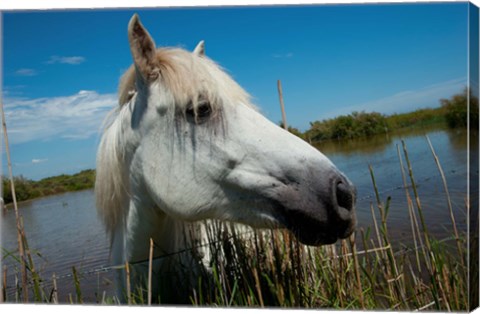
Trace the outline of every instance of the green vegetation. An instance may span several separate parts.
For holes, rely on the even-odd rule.
[[[288,126],[288,131],[293,134],[305,140],[305,134],[303,133],[298,129],[294,127]],[[282,121],[281,121],[277,124],[281,127],[284,128],[284,125]]]
[[[437,124],[438,125],[445,125],[445,118],[446,110],[442,107],[437,108],[431,108],[419,109],[415,111],[409,113],[399,114],[395,114],[391,115],[386,118],[389,130],[396,130],[406,128],[424,127]]]
[[[455,128],[459,127],[466,128],[468,119],[468,90],[466,89],[461,93],[457,94],[448,99],[444,99],[440,100],[441,106],[437,108],[432,108],[420,109],[412,112],[400,114],[395,114],[387,116],[376,112],[367,113],[365,112],[354,112],[331,119],[327,119],[310,123],[310,129],[303,134],[296,129],[292,129],[294,134],[313,143],[326,140],[339,139],[349,139],[363,137],[368,137],[377,134],[386,133],[405,128],[411,128],[424,127],[434,125],[442,126],[446,124],[451,128]],[[470,128],[476,130],[479,126],[478,121],[479,115],[478,99],[470,93],[470,109],[469,107]]]
[[[445,117],[447,122],[449,126],[453,128],[460,127],[466,128],[469,121],[470,130],[471,129],[477,130],[479,126],[479,109],[478,98],[473,96],[473,94],[466,89],[461,94],[457,94],[453,96],[449,99],[443,99],[440,101],[442,105],[446,112]],[[470,99],[470,109],[467,105]]]
[[[24,201],[30,199],[66,192],[77,191],[85,189],[93,188],[95,180],[95,170],[85,170],[73,175],[61,175],[47,178],[37,181],[27,179],[22,176],[14,177],[14,182],[17,201]],[[7,204],[13,201],[11,190],[10,178],[2,177],[4,192],[4,200]]]
[[[384,133],[388,131],[386,118],[382,114],[374,112],[370,113],[360,112],[353,112],[352,114],[339,116],[338,118],[324,120],[320,122],[318,121],[311,123],[311,128],[305,133],[305,137],[309,139],[313,142],[317,142],[332,139],[349,139],[357,137],[365,137],[380,133]]]

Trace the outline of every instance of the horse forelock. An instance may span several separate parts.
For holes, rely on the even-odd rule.
[[[250,95],[245,91],[218,65],[215,62],[204,56],[200,57],[182,49],[176,48],[161,48],[157,50],[156,55],[158,62],[160,75],[159,80],[172,95],[175,100],[176,109],[182,109],[190,103],[195,102],[199,94],[209,99],[213,110],[219,110],[223,106],[229,104],[242,103],[247,105],[251,105]],[[119,105],[122,106],[128,103],[136,92],[136,78],[135,67],[133,64],[124,74],[120,80],[119,89]]]

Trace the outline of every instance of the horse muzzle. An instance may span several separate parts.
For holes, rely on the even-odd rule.
[[[357,194],[355,186],[342,174],[335,171],[328,182],[328,186],[322,185],[316,188],[311,187],[307,188],[308,194],[299,189],[300,195],[297,200],[296,204],[292,202],[287,202],[282,210],[284,218],[282,222],[298,239],[302,243],[308,245],[316,246],[335,243],[339,239],[343,239],[349,237],[354,231],[356,224],[356,215],[355,211],[356,195]]]

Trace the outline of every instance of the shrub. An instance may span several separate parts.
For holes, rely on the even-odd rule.
[[[367,113],[363,112],[353,112],[347,115],[343,115],[333,119],[322,120],[321,122],[317,121],[311,123],[311,128],[306,133],[306,137],[315,142],[331,139],[338,139],[362,137],[366,137],[386,132],[386,121],[385,116],[377,112]]]
[[[14,182],[17,201],[23,201],[39,197],[71,191],[75,191],[92,188],[94,186],[95,176],[95,170],[85,170],[81,172],[73,175],[61,175],[47,178],[37,181],[27,179],[22,176],[14,177]],[[4,189],[4,202],[7,204],[13,202],[13,197],[11,191],[10,180],[2,176],[2,180]]]
[[[471,129],[478,129],[479,125],[478,118],[479,120],[479,115],[478,98],[474,96],[466,87],[463,92],[459,94],[454,95],[449,99],[441,99],[440,102],[442,106],[446,111],[445,115],[448,126],[452,128],[462,127],[463,128],[467,128],[468,124],[468,120]],[[468,104],[468,100],[470,97],[470,104]]]

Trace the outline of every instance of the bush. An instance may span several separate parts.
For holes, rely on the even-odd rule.
[[[478,98],[473,96],[471,92],[466,87],[463,92],[459,94],[454,95],[449,99],[441,99],[440,102],[445,110],[446,111],[445,115],[447,123],[449,127],[454,128],[460,127],[463,128],[467,128],[468,124],[468,120],[471,129],[478,129],[479,125],[478,118],[479,120],[479,115]],[[470,109],[468,106],[468,98],[470,98]]]
[[[443,123],[445,122],[445,111],[443,107],[438,108],[429,108],[419,109],[415,111],[407,113],[399,114],[393,114],[387,118],[387,122],[389,129],[397,129],[409,127],[414,127],[434,124]]]
[[[304,140],[305,140],[305,135],[301,131],[296,128],[289,126],[288,127],[288,131],[294,135]],[[284,128],[284,126],[283,121],[281,121],[277,124],[282,128]]]
[[[315,142],[331,139],[342,139],[347,138],[349,139],[359,137],[366,137],[381,133],[385,133],[387,131],[386,127],[387,123],[384,115],[376,112],[367,113],[363,112],[353,112],[348,115],[343,115],[333,119],[322,120],[321,122],[317,121],[311,123],[311,128],[306,133],[306,137]]]
[[[23,201],[29,199],[34,194],[30,187],[33,181],[27,179],[22,176],[14,177],[14,183],[17,201]],[[10,180],[6,178],[2,177],[3,189],[4,189],[3,194],[4,202],[7,204],[13,202],[13,196],[11,191],[11,187]]]

